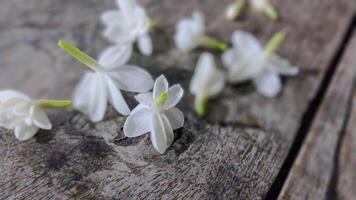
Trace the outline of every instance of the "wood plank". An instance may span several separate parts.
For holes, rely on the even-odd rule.
[[[351,108],[350,100],[354,91],[354,85],[355,81],[356,69],[354,61],[354,57],[356,52],[356,34],[353,34],[352,39],[348,46],[346,53],[338,67],[326,96],[314,121],[307,137],[283,188],[279,199],[326,199],[327,197],[331,199],[337,199],[330,196],[335,194],[337,184],[333,181],[337,168],[337,164],[339,149],[339,143],[345,130],[345,124],[348,120],[348,116]],[[342,172],[342,183],[353,178],[347,176],[356,170],[356,165],[351,166],[350,159],[342,158],[343,167],[350,169],[345,173]],[[356,123],[349,123],[349,130],[348,137],[352,137],[352,133]],[[352,192],[351,188],[346,189],[341,184],[342,191],[348,192]],[[352,147],[345,144],[344,151],[351,152],[345,148]],[[354,199],[356,196],[350,197],[345,199]],[[346,152],[341,155],[346,156]]]
[[[21,143],[15,140],[11,131],[2,130],[0,136],[0,172],[0,198],[50,198],[145,199],[262,199],[274,180],[286,156],[296,134],[301,119],[310,101],[315,95],[327,67],[337,48],[352,17],[351,0],[291,1],[276,0],[282,16],[280,21],[273,23],[264,17],[256,15],[249,15],[239,22],[226,22],[222,14],[228,1],[204,0],[142,0],[152,17],[160,22],[161,28],[156,31],[154,40],[156,49],[154,57],[150,58],[135,54],[131,62],[145,67],[156,76],[161,73],[167,75],[172,83],[182,83],[186,91],[200,50],[185,56],[179,55],[173,47],[172,38],[175,22],[182,17],[190,15],[193,10],[200,9],[207,13],[208,33],[227,42],[233,30],[240,29],[253,32],[265,43],[277,30],[288,30],[288,39],[279,53],[303,69],[300,76],[286,80],[282,94],[277,99],[268,99],[258,95],[250,84],[239,86],[228,86],[218,100],[212,101],[210,115],[205,120],[197,119],[192,110],[193,104],[192,97],[188,92],[179,107],[185,112],[186,123],[183,128],[177,131],[175,142],[165,155],[160,155],[154,151],[147,136],[133,139],[124,138],[121,128],[125,119],[110,109],[104,121],[96,124],[91,123],[82,115],[76,112],[57,111],[51,114],[54,126],[52,131],[41,131],[34,139]],[[0,86],[16,88],[38,97],[64,98],[70,95],[85,68],[56,47],[56,40],[63,39],[74,42],[94,56],[108,44],[100,37],[101,26],[98,20],[99,13],[114,6],[113,0],[97,1],[14,0],[8,1],[3,0],[0,15],[0,64],[2,68],[0,75]],[[136,103],[128,96],[131,106]]]
[[[356,123],[356,93],[355,91],[356,83],[354,80],[354,84],[352,101],[349,107],[350,115],[348,119],[344,137],[342,143],[342,145],[338,159],[338,165],[335,171],[337,172],[335,187],[336,185],[335,191],[336,189],[334,196],[341,200],[354,199],[356,198],[356,190],[355,192],[356,184],[356,133],[355,129]],[[355,56],[355,49],[354,51],[353,51]],[[355,65],[353,62],[353,68]]]

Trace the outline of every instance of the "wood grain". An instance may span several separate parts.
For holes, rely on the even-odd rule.
[[[354,78],[354,86],[352,99],[348,108],[350,113],[345,123],[345,135],[342,141],[341,148],[340,152],[338,156],[338,165],[335,171],[336,175],[334,186],[335,194],[336,197],[341,200],[354,199],[356,198],[356,190],[355,192],[356,184],[356,172],[355,168],[356,164],[356,133],[355,129],[356,123],[356,97],[355,92],[356,82],[356,78]],[[353,49],[353,55],[355,55],[356,51]],[[353,68],[356,65],[353,63]]]
[[[184,111],[186,122],[183,128],[175,132],[175,141],[166,154],[161,155],[154,150],[147,135],[132,139],[125,138],[121,129],[125,119],[110,109],[104,121],[96,124],[90,123],[86,117],[74,111],[56,111],[49,114],[55,128],[51,131],[41,131],[33,139],[21,143],[15,140],[12,132],[1,129],[0,140],[0,199],[67,199],[71,198],[94,199],[263,199],[287,155],[300,123],[302,116],[316,92],[329,63],[335,53],[352,17],[351,1],[346,0],[292,1],[275,0],[281,14],[281,20],[273,23],[260,14],[251,14],[236,22],[226,22],[222,14],[228,1],[205,0],[142,0],[151,16],[160,23],[160,28],[154,32],[155,54],[149,58],[135,53],[130,62],[147,68],[155,77],[163,72],[172,83],[181,83],[187,92],[179,107]],[[101,12],[114,8],[114,1],[46,0],[1,0],[0,17],[0,88],[16,88],[36,97],[64,98],[70,96],[73,88],[86,68],[68,56],[55,45],[59,38],[71,41],[90,54],[95,56],[108,44],[100,37],[102,28],[98,19]],[[180,55],[173,47],[172,37],[175,22],[198,8],[207,14],[207,31],[209,35],[228,42],[232,32],[238,28],[254,33],[265,43],[276,31],[285,30],[289,36],[279,53],[301,68],[300,76],[285,80],[282,94],[275,99],[269,99],[257,94],[251,84],[227,87],[217,100],[211,102],[209,114],[206,119],[198,119],[193,112],[193,99],[187,89],[197,58],[202,50],[195,51],[188,55]],[[128,94],[127,100],[132,107],[136,104]],[[215,52],[217,60],[221,56]]]
[[[339,144],[345,131],[345,127],[348,122],[350,111],[352,108],[350,103],[355,90],[354,86],[356,73],[356,69],[354,61],[354,57],[356,52],[356,34],[354,34],[345,54],[335,74],[330,87],[310,130],[296,161],[285,184],[279,199],[336,199],[336,190],[337,184],[335,179],[340,172],[342,181],[351,184],[355,184],[350,176],[356,168],[350,169],[352,160],[344,157],[352,149],[344,149],[351,146],[345,144],[342,155],[339,155]],[[341,191],[347,192],[348,198],[343,199],[352,199],[356,198],[355,193],[349,194],[353,191],[349,188]],[[352,137],[354,130],[352,130],[355,124],[349,123],[348,137]],[[339,172],[338,162],[339,156],[342,163],[342,167]],[[345,184],[341,184],[339,189],[345,188]],[[343,167],[350,170],[344,173]]]

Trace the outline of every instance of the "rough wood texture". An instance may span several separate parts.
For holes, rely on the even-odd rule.
[[[352,140],[355,123],[349,123],[348,136],[344,139],[349,138],[345,143],[342,154],[340,156],[340,142],[345,131],[345,127],[348,122],[351,106],[352,98],[355,90],[354,85],[356,70],[354,59],[356,51],[356,34],[354,34],[351,42],[349,45],[346,53],[337,69],[327,94],[316,117],[295,163],[285,184],[279,199],[336,199],[336,184],[338,173],[342,173],[340,184],[340,188],[347,198],[340,199],[355,199],[356,196],[350,186],[355,186],[355,176],[349,176],[354,174],[355,166],[354,164],[351,170],[351,163],[355,161],[351,159],[350,154],[355,146],[350,145],[355,142]],[[338,158],[340,157],[342,167],[338,167]],[[348,188],[344,187],[348,184]],[[342,184],[344,181],[346,185]]]
[[[233,30],[240,29],[252,32],[265,42],[277,31],[282,29],[288,31],[288,38],[280,53],[303,70],[299,77],[287,79],[282,93],[277,99],[267,99],[256,93],[250,83],[239,86],[228,86],[218,100],[211,102],[211,111],[206,120],[197,119],[192,110],[193,104],[192,97],[188,92],[179,107],[184,110],[186,121],[184,127],[176,132],[175,142],[165,155],[161,155],[154,151],[147,136],[131,139],[124,138],[121,128],[125,119],[110,109],[104,121],[96,124],[91,123],[82,115],[73,111],[61,111],[50,113],[55,129],[47,132],[41,130],[34,139],[21,143],[15,140],[11,131],[0,130],[0,199],[11,198],[46,199],[50,198],[63,199],[73,198],[118,199],[262,199],[274,180],[289,150],[303,114],[314,96],[327,67],[339,44],[352,16],[351,0],[292,1],[276,0],[282,19],[274,24],[261,15],[249,15],[237,22],[226,22],[222,14],[228,1],[206,0],[142,0],[152,17],[160,22],[161,27],[155,31],[155,54],[151,59],[135,53],[131,62],[146,67],[155,76],[164,72],[169,78],[171,83],[180,83],[187,89],[197,57],[202,51],[196,51],[187,56],[179,55],[173,46],[172,37],[175,22],[182,17],[190,15],[193,10],[200,9],[207,14],[208,34],[228,41]],[[100,36],[102,28],[98,19],[100,12],[114,7],[112,0],[98,1],[16,0],[10,1],[2,0],[0,11],[0,86],[19,89],[37,97],[65,98],[69,95],[85,68],[56,47],[56,40],[63,39],[74,42],[92,55],[96,55],[107,45]],[[136,103],[128,96],[131,105]]]
[[[354,78],[354,84],[352,101],[348,107],[350,114],[349,118],[344,120],[347,120],[345,125],[346,127],[345,131],[345,135],[342,141],[342,145],[338,159],[338,165],[336,169],[336,182],[337,188],[335,188],[336,192],[336,197],[341,200],[354,199],[356,198],[356,172],[355,168],[356,164],[356,132],[355,128],[356,122],[356,91],[355,93],[356,85],[356,78]],[[354,48],[353,52],[355,56],[356,51]],[[352,63],[353,67],[355,67],[355,63]]]

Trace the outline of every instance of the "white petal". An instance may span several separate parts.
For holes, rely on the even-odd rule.
[[[267,97],[273,97],[277,96],[277,95],[281,89],[281,82],[280,78],[277,73],[269,71],[266,71],[266,73],[264,73],[254,78],[253,80],[258,91],[260,93]]]
[[[184,90],[182,88],[179,84],[174,84],[176,85],[171,86],[168,90],[169,97],[167,101],[164,105],[164,109],[172,108],[173,107],[180,101],[184,94]]]
[[[222,61],[229,71],[228,74],[228,78],[230,82],[241,82],[249,80],[263,71],[265,64],[264,65],[265,59],[264,61],[265,58],[264,54],[251,54],[250,52],[238,49],[236,48],[232,48],[234,49],[230,49],[224,53],[222,57]]]
[[[139,48],[141,53],[144,55],[148,56],[152,55],[153,49],[152,41],[151,37],[147,34],[144,35],[138,38],[138,48]]]
[[[107,11],[103,13],[102,13],[100,17],[102,22],[107,26],[117,25],[123,18],[122,13],[116,10],[110,10],[112,11]]]
[[[225,85],[225,76],[223,72],[219,70],[216,70],[214,75],[212,76],[211,77],[208,82],[207,89],[205,91],[206,95],[210,96],[214,96],[221,92]]]
[[[198,46],[199,46],[200,41],[200,37],[204,34],[204,27],[201,27],[201,25],[196,23],[192,20],[188,18],[189,19],[184,19],[178,22],[176,26],[176,32],[174,36],[174,38],[175,44],[178,50],[184,53],[186,53],[192,50]]]
[[[21,123],[15,127],[15,135],[18,140],[23,141],[32,138],[38,131],[40,129],[34,126],[28,126],[24,123]]]
[[[209,80],[214,74],[216,70],[216,68],[214,58],[210,53],[203,53],[199,58],[195,71],[190,84],[190,92],[193,94],[198,94],[202,92],[207,89],[207,87]]]
[[[13,111],[11,112],[17,116],[21,116],[21,117],[29,115],[30,111],[31,103],[27,101],[21,101],[21,100],[13,106],[11,110]]]
[[[298,68],[291,65],[288,60],[282,58],[276,55],[274,55],[268,59],[268,65],[267,67],[271,70],[283,75],[293,76],[298,74],[299,73],[299,69]]]
[[[95,82],[92,87],[90,93],[90,99],[87,100],[90,101],[89,112],[90,119],[94,122],[96,122],[100,121],[104,118],[107,107],[108,95],[107,86],[105,81],[102,75],[97,73],[96,72],[95,78]]]
[[[103,33],[103,37],[114,43],[118,45],[129,44],[133,43],[136,37],[137,32],[136,31],[135,29],[130,28],[130,25],[125,23],[126,22],[121,22],[121,23],[117,25],[113,25],[106,28]]]
[[[263,48],[257,38],[251,34],[243,31],[235,31],[232,36],[232,42],[234,46],[234,48],[236,48],[242,51],[247,52],[252,55],[255,54],[257,55],[262,53],[263,52]]]
[[[137,5],[135,0],[116,0],[116,2],[119,8],[127,15],[132,15],[134,12],[134,10]]]
[[[151,76],[148,72],[141,68],[136,66],[126,65],[124,66],[109,73],[109,74],[117,84],[119,88],[126,91],[135,92],[146,92],[153,88],[153,80]]]
[[[89,107],[90,103],[91,91],[93,90],[95,82],[95,74],[92,72],[86,72],[84,76],[76,87],[74,91],[73,98],[73,107],[78,110],[86,114],[89,114]]]
[[[177,129],[182,127],[184,123],[184,116],[182,112],[179,109],[175,108],[170,108],[169,110],[165,110],[163,114],[166,116],[172,126],[173,129]]]
[[[136,95],[135,94],[135,99],[141,104],[145,106],[146,108],[150,108],[153,102],[153,98],[152,94],[153,96],[152,92],[146,92],[148,93],[143,93]]]
[[[128,117],[125,122],[123,132],[124,130],[124,134],[128,137],[136,137],[146,133],[150,131],[151,127],[152,119],[152,115],[150,111],[146,108],[145,107],[141,107],[138,109],[134,109],[134,110]]]
[[[106,69],[113,69],[118,68],[122,66],[127,63],[130,58],[132,54],[132,44],[125,44],[121,45],[118,45],[112,46],[104,50],[100,56],[99,57],[99,64],[100,64]]]
[[[42,129],[49,130],[52,128],[51,122],[49,120],[46,113],[41,109],[37,106],[31,106],[30,110],[30,114],[35,125],[40,128]]]
[[[106,78],[106,79],[109,92],[109,99],[111,103],[116,110],[118,112],[123,115],[127,115],[130,114],[130,110],[124,98],[123,97],[121,92],[113,80],[109,77]]]
[[[215,95],[220,92],[223,88],[225,84],[225,79],[224,75],[220,70],[216,69],[214,58],[211,54],[207,53],[203,53],[200,57],[191,82],[190,85],[190,89],[191,93],[196,95],[201,94],[211,96]]]
[[[0,91],[0,103],[5,100],[11,98],[19,98],[25,100],[30,100],[30,98],[24,94],[13,90],[3,90],[5,91]]]
[[[156,149],[158,151],[162,154],[163,154],[172,142],[174,137],[173,130],[169,122],[164,115],[154,114],[152,117],[152,123],[151,140],[153,145]]]
[[[154,99],[160,96],[161,94],[161,93],[169,91],[168,90],[168,82],[165,76],[164,75],[160,75],[155,81],[154,83],[153,92],[153,99]]]

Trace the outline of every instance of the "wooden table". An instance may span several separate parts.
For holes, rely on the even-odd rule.
[[[259,14],[246,14],[237,22],[226,22],[223,12],[230,0],[142,0],[152,18],[158,21],[160,26],[153,32],[155,49],[154,56],[148,58],[136,52],[130,62],[145,67],[155,77],[163,73],[169,78],[170,82],[183,84],[187,94],[178,107],[184,111],[186,123],[183,128],[175,131],[175,141],[165,154],[161,155],[154,150],[147,135],[132,139],[124,137],[122,127],[125,119],[110,108],[103,122],[93,124],[83,115],[75,111],[54,111],[49,114],[54,126],[52,131],[40,131],[34,138],[24,142],[16,141],[12,131],[0,129],[0,199],[316,199],[356,199],[356,96],[355,92],[356,56],[356,36],[353,32],[354,5],[352,0],[278,0],[272,1],[280,11],[281,19],[274,23]],[[101,36],[102,26],[99,20],[99,14],[108,9],[115,9],[113,0],[0,0],[0,87],[17,89],[39,98],[68,98],[86,68],[66,54],[56,46],[57,40],[62,39],[73,42],[91,55],[98,55],[108,44]],[[287,40],[278,52],[302,70],[297,77],[285,79],[282,93],[275,99],[266,98],[258,94],[251,84],[228,85],[220,96],[209,105],[209,115],[203,119],[197,118],[193,111],[193,97],[188,91],[189,82],[198,57],[202,51],[198,50],[182,57],[175,49],[172,39],[175,23],[181,18],[189,15],[198,8],[207,14],[207,31],[210,35],[229,42],[232,31],[239,29],[252,32],[264,43],[276,32],[282,30],[287,31]],[[127,94],[131,108],[135,105],[132,95]]]

